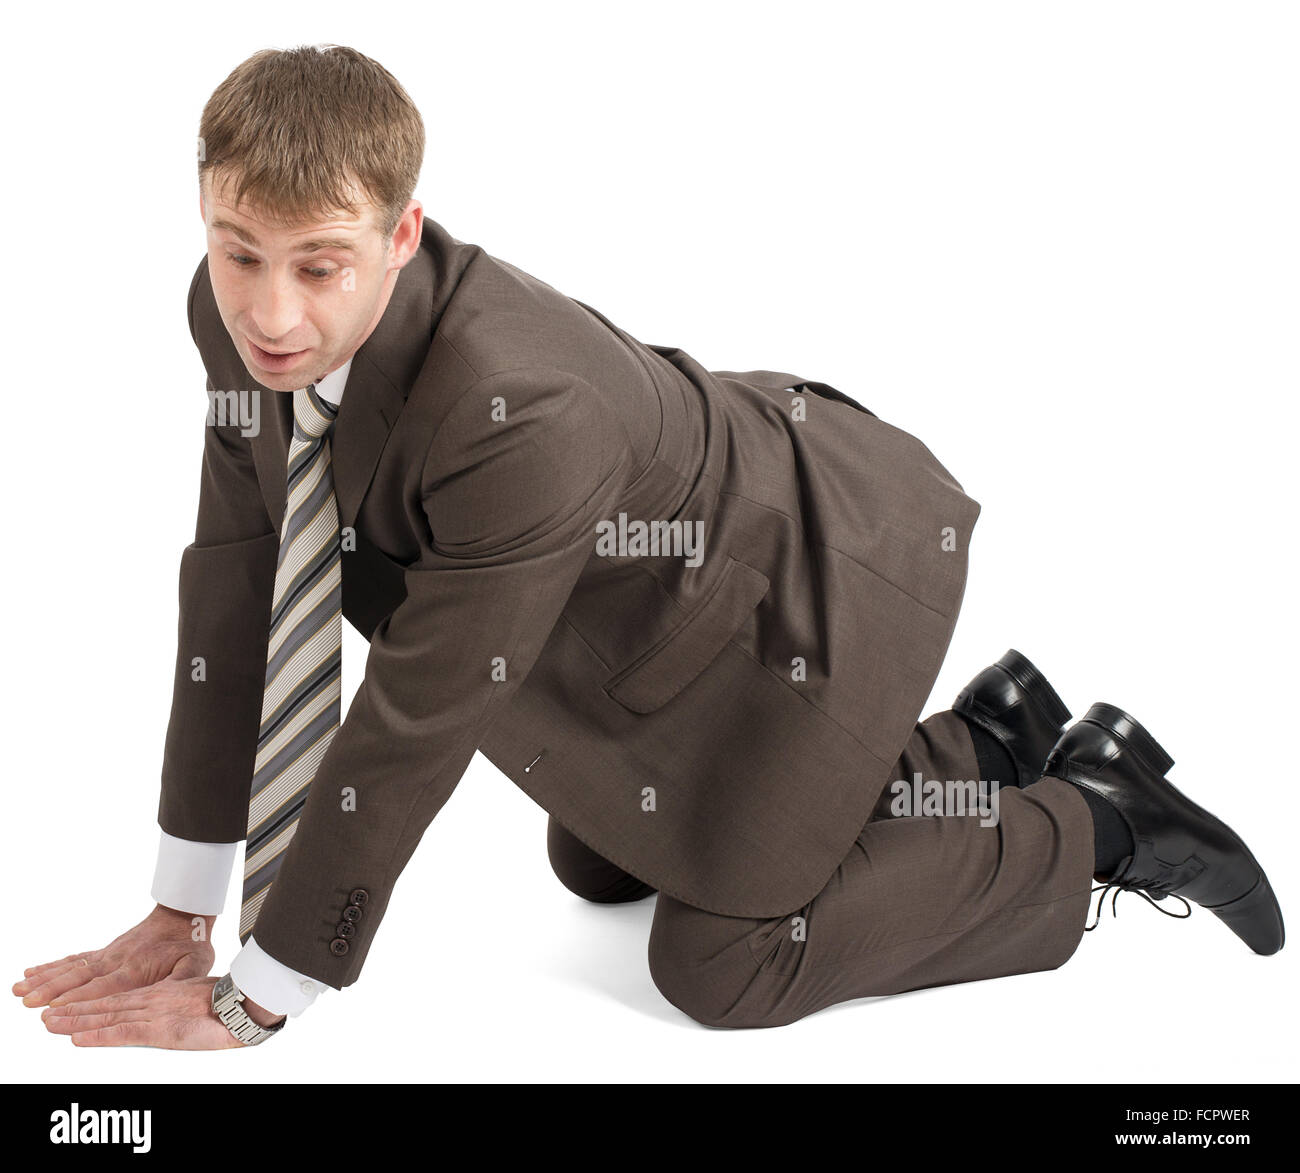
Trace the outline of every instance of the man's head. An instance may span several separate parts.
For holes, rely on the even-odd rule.
[[[346,47],[328,46],[260,51],[237,67],[213,93],[202,113],[199,141],[200,208],[207,231],[209,271],[219,312],[249,372],[259,383],[274,390],[291,391],[332,371],[347,361],[379,322],[400,270],[419,247],[422,207],[411,198],[423,158],[424,134],[421,116],[399,83],[381,65]]]

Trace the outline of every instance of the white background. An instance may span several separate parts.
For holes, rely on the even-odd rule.
[[[378,58],[406,85],[427,121],[428,147],[417,198],[444,228],[591,304],[644,342],[680,346],[710,369],[783,369],[835,385],[925,441],[982,506],[963,615],[929,707],[943,709],[970,675],[1014,644],[1038,662],[1077,714],[1100,698],[1132,711],[1178,759],[1171,780],[1240,830],[1260,858],[1297,929],[1296,506],[1299,31],[1294,5],[1260,3],[701,3],[370,3],[22,7],[0,82],[7,111],[4,200],[5,425],[3,429],[5,774],[3,973],[106,943],[149,911],[158,780],[173,672],[178,556],[193,534],[205,407],[203,369],[185,326],[185,292],[204,247],[192,156],[200,109],[216,83],[257,48],[338,41]],[[652,906],[589,907],[560,887],[546,864],[544,812],[478,756],[402,876],[360,982],[323,998],[263,1048],[202,1054],[73,1048],[9,994],[0,1006],[0,1048],[6,1081],[678,1080],[1265,1081],[1295,1078],[1297,948],[1257,958],[1209,913],[1170,921],[1130,895],[1060,970],[842,1005],[780,1030],[728,1032],[698,1027],[657,994],[644,958]],[[348,630],[344,698],[360,682],[366,644]],[[218,921],[218,974],[236,950],[234,915]]]

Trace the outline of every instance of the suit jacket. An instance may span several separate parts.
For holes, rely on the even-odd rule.
[[[679,348],[640,343],[596,310],[425,220],[421,248],[401,273],[381,322],[355,355],[331,441],[341,526],[354,528],[356,549],[342,553],[344,617],[370,640],[363,681],[313,780],[300,820],[253,931],[260,946],[283,963],[339,989],[356,980],[398,874],[478,750],[590,848],[668,895],[711,912],[776,917],[802,906],[824,885],[867,819],[929,694],[951,636],[965,585],[968,538],[980,510],[925,446],[830,385],[781,371],[708,371]],[[262,696],[269,618],[292,425],[292,396],[262,390],[245,368],[219,316],[204,260],[189,289],[189,321],[213,390],[261,393],[261,432],[245,438],[236,424],[207,426],[195,540],[181,554],[177,668],[164,756],[159,822],[170,835],[212,842],[244,839]],[[663,549],[597,552],[598,524],[676,521],[703,526],[700,564]],[[345,954],[330,948],[350,893],[361,887],[371,896]],[[192,679],[197,656],[206,658],[206,679]]]

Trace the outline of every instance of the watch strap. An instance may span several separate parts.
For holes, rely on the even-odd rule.
[[[213,1012],[239,1041],[249,1046],[258,1045],[283,1028],[287,1019],[271,1027],[264,1027],[254,1021],[247,1013],[242,1005],[245,995],[236,986],[230,973],[226,973],[213,987],[211,1001]]]

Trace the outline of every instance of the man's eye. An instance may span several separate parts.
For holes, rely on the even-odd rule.
[[[230,261],[239,267],[247,267],[257,262],[254,259],[245,255],[239,254],[227,254]]]
[[[334,270],[327,268],[309,268],[304,271],[310,276],[318,280],[324,280],[334,276]]]

